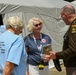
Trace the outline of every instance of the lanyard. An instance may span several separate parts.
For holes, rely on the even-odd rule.
[[[39,51],[41,52],[42,46],[42,34],[40,34],[40,40],[41,38],[40,43],[40,45],[37,44],[36,39],[33,34],[33,37],[34,41]]]

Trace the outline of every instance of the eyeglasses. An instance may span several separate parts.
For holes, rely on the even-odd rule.
[[[22,27],[20,30],[20,33],[22,33]]]
[[[19,32],[22,33],[22,30]]]
[[[38,24],[33,25],[36,27],[41,26],[42,23],[40,23]]]

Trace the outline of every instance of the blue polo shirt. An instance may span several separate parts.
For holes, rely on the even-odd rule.
[[[27,46],[29,50],[28,53],[27,63],[32,65],[36,66],[40,63],[41,57],[42,56],[40,56],[42,51],[38,50],[37,46],[33,38],[29,36],[31,35],[30,34],[24,38],[26,48]],[[42,37],[42,46],[49,44],[51,44],[51,38],[47,35],[41,33]],[[48,61],[47,63],[44,64],[47,65],[48,65]]]
[[[0,75],[2,75],[2,74],[4,67],[6,61],[10,62],[14,64],[14,68],[11,75],[25,75],[26,71],[26,54],[24,41],[22,37],[18,35],[15,35],[14,33],[8,31],[4,32],[1,36],[0,34]]]

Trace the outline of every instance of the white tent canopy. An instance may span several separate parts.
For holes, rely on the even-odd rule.
[[[70,4],[74,6],[75,8],[76,6],[76,5],[70,3],[65,1],[59,0],[0,0],[0,14],[5,14],[4,18],[3,19],[3,20],[5,24],[5,19],[10,16],[18,16],[22,18],[25,24],[25,27],[22,34],[21,34],[23,37],[27,35],[28,33],[26,27],[28,20],[33,17],[37,17],[43,20],[43,27],[42,32],[48,35],[52,38],[52,46],[53,50],[57,52],[58,51],[62,50],[63,36],[68,27],[67,27],[61,19],[60,14],[60,8],[64,6],[65,5]],[[50,65],[53,66],[53,65],[50,60]]]
[[[27,12],[32,13],[39,13],[44,14],[42,13],[48,13],[48,11],[49,10],[49,14],[50,14],[51,9],[50,11],[49,8],[50,9],[53,8],[60,8],[67,4],[69,4],[69,3],[61,0],[57,1],[58,0],[46,0],[48,1],[44,0],[0,0],[0,13],[7,13],[20,12],[25,12],[29,13]],[[46,12],[44,12],[44,11],[45,11]]]
[[[76,0],[72,2],[70,2],[76,4]]]

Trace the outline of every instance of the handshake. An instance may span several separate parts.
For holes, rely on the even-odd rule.
[[[58,71],[62,71],[60,64],[59,59],[56,58],[56,53],[52,51],[50,51],[49,54],[44,54],[43,56],[44,62],[49,62],[51,58],[52,60],[53,58],[53,62],[55,66],[55,67]]]
[[[41,54],[41,58],[45,61],[43,62],[49,62],[51,58],[52,59],[56,59],[56,53],[52,51],[50,51],[49,54]]]
[[[42,53],[41,58],[45,60],[45,61],[49,61],[51,59],[56,59],[55,53],[56,55],[56,53],[52,51],[52,49],[51,44],[48,44],[42,47]]]

